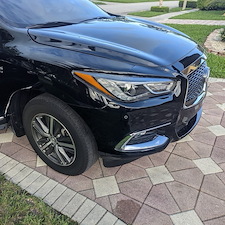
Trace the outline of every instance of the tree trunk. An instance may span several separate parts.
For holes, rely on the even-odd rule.
[[[159,0],[159,5],[161,8],[163,4],[163,0]]]
[[[187,5],[187,1],[189,0],[184,0],[182,10],[185,10]]]

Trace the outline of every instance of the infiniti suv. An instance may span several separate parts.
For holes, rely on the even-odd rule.
[[[88,169],[100,156],[105,166],[116,166],[165,149],[169,143],[180,139],[189,133],[196,125],[200,118],[202,110],[202,101],[206,95],[207,81],[209,74],[205,56],[201,47],[186,35],[170,27],[153,22],[111,14],[104,11],[88,0],[2,0],[0,6],[0,128],[10,125],[18,137],[26,135],[35,151],[50,167],[64,174],[77,175]]]

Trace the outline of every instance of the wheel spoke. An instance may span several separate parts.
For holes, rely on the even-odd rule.
[[[38,123],[35,121],[33,121],[33,125],[32,123],[34,129],[43,137],[49,137],[50,135],[43,130],[41,126],[40,125],[39,127],[40,123]]]
[[[74,149],[71,149],[69,148],[63,147],[64,151],[71,154],[74,154],[75,150],[74,152]]]
[[[74,145],[72,144],[67,143],[63,142],[58,142],[58,144],[59,146],[69,148],[74,149]]]
[[[58,157],[53,149],[53,153],[52,151],[49,155],[48,153],[48,158],[52,161],[56,163],[59,163],[59,161]]]
[[[49,131],[51,135],[54,135],[54,120],[51,116],[50,119],[49,124],[50,130],[51,131]]]
[[[36,119],[40,125],[42,129],[45,133],[49,134],[49,129],[48,128],[43,122],[40,117],[36,117]]]
[[[43,151],[44,150],[52,144],[52,143],[51,139],[50,141],[46,143],[42,146],[39,148]]]
[[[66,165],[66,161],[64,159],[61,155],[59,151],[59,148],[56,144],[54,148],[54,149],[57,156],[61,164]]]
[[[62,147],[59,146],[58,148],[60,153],[62,154],[69,164],[71,161],[71,159],[70,158]]]
[[[56,123],[54,125],[54,131],[53,135],[56,137],[60,132],[61,128],[60,124]],[[60,135],[61,135],[61,134],[60,133]]]

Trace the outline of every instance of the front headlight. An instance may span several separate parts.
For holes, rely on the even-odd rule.
[[[148,79],[149,81],[139,83],[130,81],[120,81],[110,80],[102,78],[97,78],[97,81],[106,89],[116,97],[124,101],[137,101],[143,99],[145,99],[153,95],[162,94],[168,93],[174,89],[175,83],[174,81],[166,79],[162,79],[162,80],[152,78]]]
[[[176,85],[176,81],[171,79],[161,78],[147,78],[133,77],[123,76],[118,79],[119,75],[114,77],[114,79],[106,79],[102,77],[96,76],[94,77],[88,74],[77,72],[73,72],[87,82],[92,85],[99,90],[103,92],[108,95],[113,96],[120,100],[129,102],[133,102],[141,100],[148,99],[149,97],[168,93],[174,90]]]

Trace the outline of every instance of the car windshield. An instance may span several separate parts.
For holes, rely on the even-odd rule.
[[[109,17],[109,15],[94,4],[88,0],[1,0],[0,9],[0,16],[2,20],[10,24],[10,25],[22,28],[36,25],[37,24],[44,24],[54,22],[77,23],[94,18],[103,17]]]

